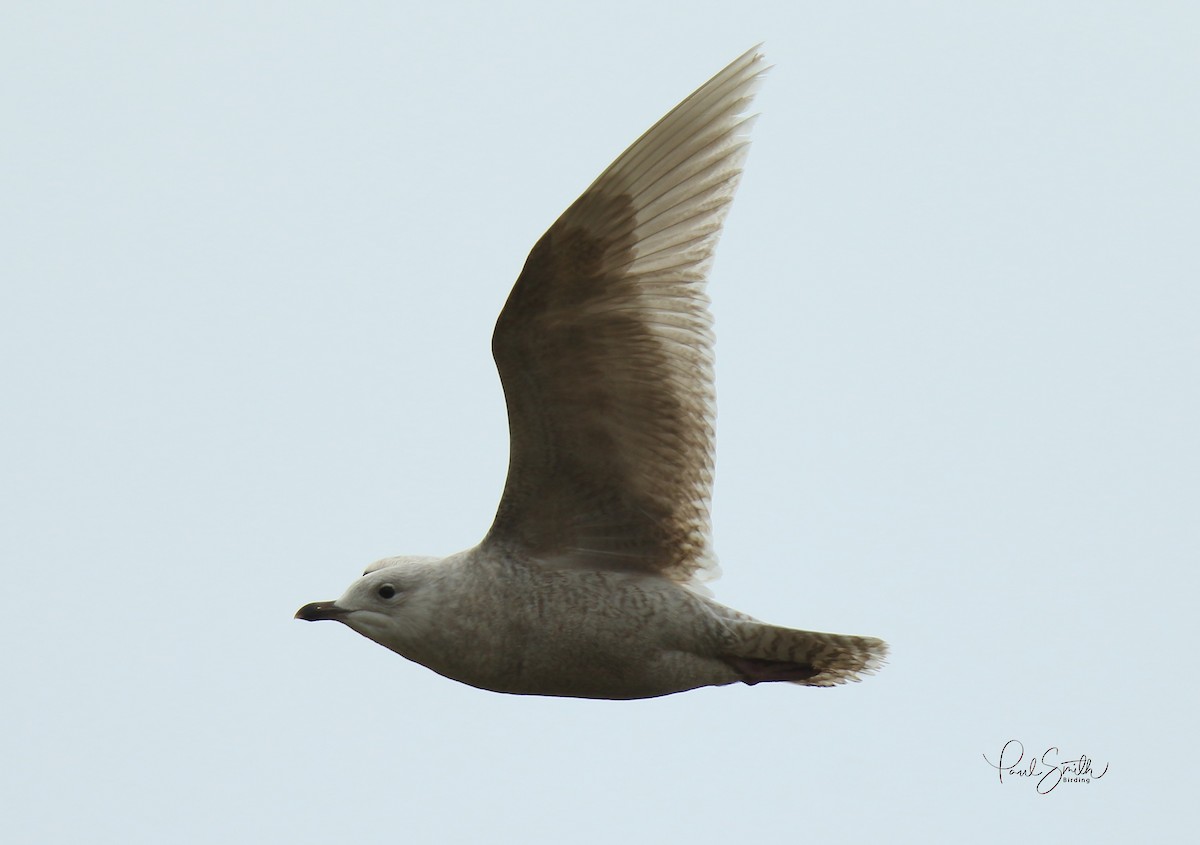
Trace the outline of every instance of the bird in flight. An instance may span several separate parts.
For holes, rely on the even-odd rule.
[[[703,583],[717,572],[709,534],[715,411],[711,317],[704,289],[717,241],[747,154],[751,101],[767,66],[757,47],[732,62],[665,116],[611,164],[534,245],[497,321],[491,345],[507,403],[510,437],[508,476],[493,524],[477,547],[442,558],[400,555],[375,562],[336,600],[306,604],[295,615],[304,621],[333,620],[450,679],[504,693],[608,699],[643,699],[714,685],[776,681],[822,687],[856,681],[880,667],[888,647],[877,638],[805,631],[770,625],[713,601]]]

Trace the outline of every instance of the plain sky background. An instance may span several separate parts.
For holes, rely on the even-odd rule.
[[[541,842],[1181,841],[1196,830],[1196,681],[1200,320],[1200,10],[1192,3],[414,3],[9,3],[0,12],[0,375],[0,533],[4,562],[0,798],[6,843]],[[370,560],[395,553],[449,553],[474,544],[491,523],[508,452],[503,398],[488,350],[492,324],[534,240],[625,146],[728,61],[764,38],[771,63],[748,167],[713,269],[719,415],[714,527],[725,576],[713,585],[720,601],[775,623],[888,638],[892,662],[866,683],[831,690],[739,685],[629,704],[500,696],[452,683],[335,625],[292,621],[301,603],[336,597]],[[1010,739],[1111,765],[1104,779],[1038,795],[1029,781],[1000,782],[984,760]]]

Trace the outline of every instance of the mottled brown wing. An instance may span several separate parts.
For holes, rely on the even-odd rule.
[[[737,184],[748,143],[746,110],[766,65],[756,49],[741,56],[669,113],[616,160],[536,243],[496,325],[493,352],[507,400],[511,439],[508,477],[496,518],[484,543],[503,547],[551,565],[645,571],[687,582],[715,569],[709,538],[709,507],[713,468],[714,404],[711,318],[704,286],[722,223]]]

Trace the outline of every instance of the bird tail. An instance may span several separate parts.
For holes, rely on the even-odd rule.
[[[785,681],[811,686],[825,687],[860,681],[862,675],[873,674],[882,667],[888,652],[887,644],[878,638],[805,631],[785,628],[748,620],[729,622],[739,640],[722,659],[742,675],[741,681],[750,685],[768,681]]]

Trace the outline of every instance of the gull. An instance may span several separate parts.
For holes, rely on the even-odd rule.
[[[667,114],[628,149],[570,206],[533,247],[494,328],[492,349],[507,403],[510,443],[508,475],[492,526],[478,546],[446,557],[400,556],[377,560],[336,600],[307,604],[294,615],[303,621],[332,620],[443,676],[481,689],[504,693],[622,700],[655,697],[707,686],[778,681],[823,688],[857,680],[881,667],[887,648],[881,639],[791,629],[765,623],[716,602],[703,584],[717,573],[710,532],[715,410],[711,318],[704,289],[717,241],[745,161],[752,117],[745,113],[768,66],[757,46],[735,60]]]

